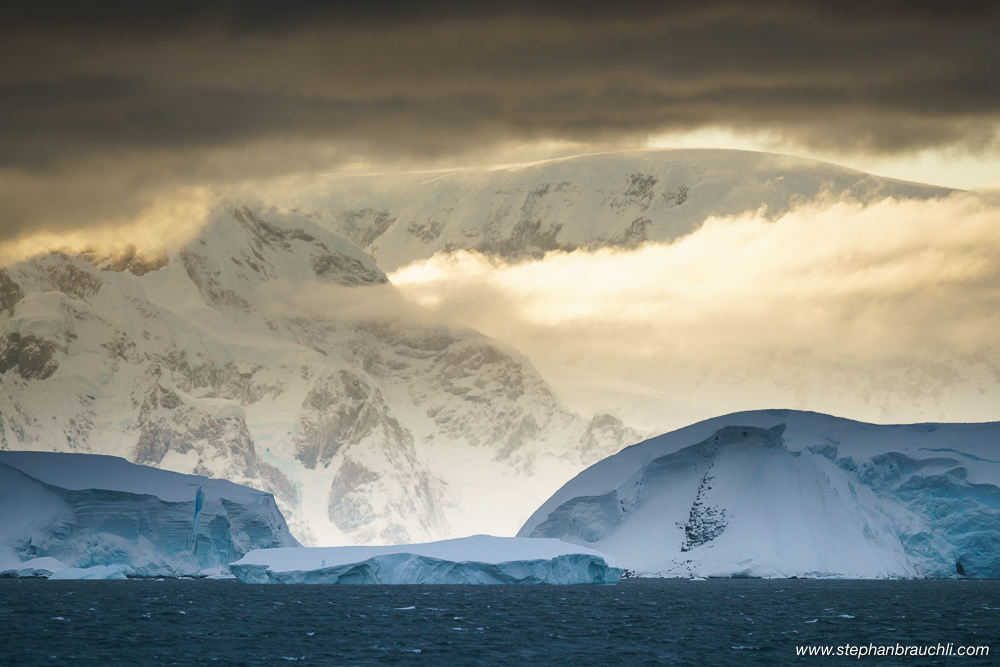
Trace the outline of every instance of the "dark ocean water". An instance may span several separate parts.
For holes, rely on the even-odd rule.
[[[1000,664],[1000,581],[978,581],[630,580],[615,586],[251,586],[232,581],[58,581],[0,579],[0,665],[281,665],[289,663],[327,665],[777,665],[789,664],[970,665]],[[993,656],[918,658],[796,657],[796,645],[931,645],[989,646]]]

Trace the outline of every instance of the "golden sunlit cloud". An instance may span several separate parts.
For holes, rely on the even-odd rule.
[[[208,187],[187,187],[157,194],[150,205],[134,216],[117,217],[95,227],[54,231],[43,229],[0,244],[0,266],[7,265],[47,252],[60,251],[72,253],[95,252],[103,256],[113,256],[136,251],[146,254],[162,254],[178,248],[195,236],[204,225],[212,208],[219,200],[218,196]]]
[[[945,399],[971,382],[979,395],[996,400],[1000,386],[1000,208],[981,197],[960,195],[933,201],[883,201],[866,207],[852,202],[813,203],[770,221],[760,212],[735,218],[709,219],[701,229],[670,244],[648,244],[635,250],[607,249],[549,253],[540,261],[509,265],[472,252],[441,254],[393,272],[390,279],[408,299],[511,344],[533,358],[569,364],[661,389],[686,399],[700,394],[710,403],[719,397],[706,387],[714,383],[766,382],[781,389],[766,400],[825,391],[872,404],[864,417],[885,419],[900,413],[900,401],[916,416],[969,418],[979,405],[954,406]],[[763,397],[746,392],[736,405],[717,403],[718,410],[752,407]]]

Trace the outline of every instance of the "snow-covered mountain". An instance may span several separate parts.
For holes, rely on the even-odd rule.
[[[482,169],[331,177],[320,194],[285,202],[322,225],[349,237],[366,250],[410,298],[450,314],[521,349],[569,406],[584,413],[611,412],[641,431],[659,433],[725,412],[779,405],[822,410],[869,421],[984,420],[998,391],[995,350],[980,347],[971,353],[928,336],[887,352],[860,354],[849,344],[828,343],[802,323],[787,339],[800,346],[796,363],[768,348],[766,328],[785,314],[766,319],[761,313],[782,308],[780,298],[762,283],[761,299],[749,294],[741,303],[760,302],[760,310],[747,313],[758,335],[732,336],[729,360],[701,351],[671,365],[665,356],[699,343],[698,329],[705,326],[712,339],[723,340],[729,324],[722,291],[700,304],[690,296],[699,290],[675,266],[705,254],[705,262],[691,267],[719,266],[720,277],[749,271],[747,290],[759,268],[745,263],[752,256],[777,269],[795,264],[795,243],[815,233],[808,245],[827,246],[834,229],[822,230],[823,211],[840,210],[833,202],[853,201],[884,212],[886,228],[901,215],[885,198],[906,199],[910,210],[945,208],[934,216],[961,215],[933,199],[958,194],[950,190],[878,177],[824,162],[750,151],[649,149],[588,155]],[[697,230],[712,216],[757,216],[776,221],[800,207],[805,213],[761,235],[740,254],[735,224],[674,249],[640,247],[643,241],[668,243]],[[607,300],[589,303],[579,287],[550,287],[569,275],[586,284],[582,267],[592,272],[613,271],[608,281],[633,308],[619,310]],[[465,286],[455,286],[467,261],[419,263],[437,254],[470,249],[507,261],[491,276],[478,275]],[[633,335],[617,349],[600,336],[599,308],[610,309],[609,333],[617,323]],[[780,280],[790,295],[809,301],[809,291],[826,289],[808,267],[802,270],[815,280]],[[591,249],[612,246],[623,252],[533,261],[549,250]],[[556,302],[558,289],[566,289],[573,307],[548,317],[544,309],[547,299]],[[506,308],[494,311],[479,307],[479,295],[500,295]],[[560,346],[561,331],[579,326],[589,335]],[[721,245],[730,233],[731,255],[709,252],[707,238]],[[653,258],[661,257],[664,277],[659,283],[651,275]],[[651,364],[623,350],[641,349],[647,341]],[[840,318],[847,333],[859,335],[853,315]],[[864,263],[853,269],[844,263],[844,272],[863,282]],[[474,271],[490,263],[467,259]],[[864,287],[848,309],[868,297]],[[796,241],[779,241],[794,227]],[[740,293],[733,282],[718,289]],[[819,311],[829,317],[838,310],[829,306]],[[849,302],[851,291],[831,297]],[[669,311],[665,304],[676,298],[679,306]],[[681,329],[675,340],[668,332],[676,325]],[[874,258],[885,242],[872,244]],[[740,271],[721,269],[731,261]],[[929,294],[916,285],[900,287]],[[727,326],[710,326],[713,316]],[[832,284],[843,285],[832,269]],[[534,289],[530,277],[545,283]],[[625,260],[637,259],[631,271]]]
[[[0,452],[0,570],[38,568],[41,559],[55,559],[67,567],[124,566],[135,575],[188,575],[206,572],[228,572],[228,565],[256,548],[298,547],[271,495],[228,482],[133,465],[118,457],[42,452]]]
[[[671,239],[697,228],[708,217],[765,208],[775,214],[818,196],[850,196],[866,202],[886,196],[935,197],[947,191],[884,179],[823,163],[741,151],[650,151],[585,156],[488,170],[405,175],[340,184],[309,202],[279,202],[304,214],[231,204],[217,209],[197,238],[171,254],[50,253],[0,269],[0,448],[105,453],[146,465],[233,481],[273,493],[297,537],[305,544],[400,543],[480,533],[512,534],[547,496],[586,465],[641,439],[640,433],[606,410],[641,398],[644,413],[660,411],[672,399],[660,393],[565,368],[538,372],[525,356],[476,332],[445,327],[400,297],[384,273],[437,252],[470,247],[508,259],[533,257],[547,250]],[[670,408],[679,414],[705,414],[680,403]],[[562,397],[549,381],[577,391]]]
[[[523,356],[473,331],[456,331],[420,322],[420,313],[405,304],[370,258],[351,242],[299,216],[232,205],[218,209],[198,237],[171,255],[108,257],[96,253],[39,255],[0,272],[0,449],[104,453],[160,468],[229,480],[273,493],[297,536],[306,544],[405,542],[480,532],[513,533],[531,509],[583,466],[641,438],[613,417],[581,418],[567,410]]]
[[[644,576],[700,576],[1000,577],[1000,423],[879,426],[808,412],[775,410],[737,413],[711,419],[637,444],[586,469],[541,506],[521,529],[519,536],[558,538],[609,553],[624,567]]]
[[[298,203],[300,212],[347,237],[371,253],[381,269],[389,272],[438,252],[471,249],[512,261],[543,255],[546,251],[605,246],[634,247],[645,241],[669,241],[698,229],[709,216],[736,215],[765,208],[769,216],[778,216],[793,207],[820,197],[848,198],[867,203],[888,197],[921,199],[948,195],[949,190],[883,178],[824,162],[760,152],[699,149],[648,149],[578,156],[489,169],[403,174],[367,179],[351,176],[330,183],[324,195]]]

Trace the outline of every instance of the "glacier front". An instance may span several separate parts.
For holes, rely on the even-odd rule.
[[[1000,423],[958,424],[873,425],[810,412],[772,410],[737,413],[709,420],[645,441],[593,465],[568,483],[534,513],[518,534],[524,537],[557,538],[598,549],[616,557],[621,566],[641,576],[723,576],[892,578],[899,577],[1000,577]]]
[[[478,535],[470,537],[420,544],[375,547],[370,546],[254,550],[230,566],[232,571],[243,583],[347,584],[617,584],[622,574],[613,558],[597,551],[553,539],[535,540]]]
[[[83,454],[0,451],[0,571],[21,576],[51,576],[57,578],[80,578],[112,573],[152,576],[194,575],[225,570],[229,563],[255,548],[297,546],[272,495],[227,482],[135,465],[117,457]]]

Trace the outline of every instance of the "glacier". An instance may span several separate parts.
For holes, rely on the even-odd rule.
[[[229,566],[240,582],[256,584],[509,584],[616,584],[622,575],[613,558],[600,552],[553,539],[535,540],[479,535],[430,543],[375,547],[369,546],[254,550]]]
[[[120,578],[126,575],[153,576],[197,575],[225,570],[230,562],[257,548],[298,546],[271,495],[228,482],[136,465],[119,458],[99,455],[41,452],[0,452],[0,574],[19,576],[49,576],[53,578]]]
[[[816,413],[788,410],[740,412],[705,421],[637,444],[588,468],[554,494],[523,526],[518,536],[561,539],[610,553],[623,568],[639,576],[704,577],[999,578],[1000,566],[1000,423],[966,424],[873,425]]]

